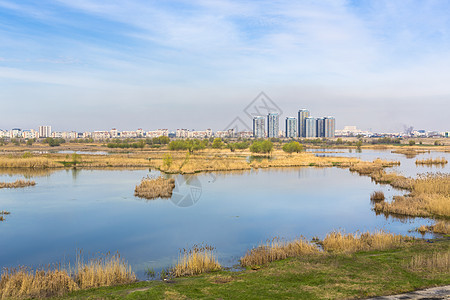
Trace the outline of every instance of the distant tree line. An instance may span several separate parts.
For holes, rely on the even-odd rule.
[[[43,143],[46,143],[50,145],[48,146],[54,147],[59,146],[67,141],[61,138],[56,138],[48,137],[43,140]]]
[[[136,142],[132,142],[134,141],[129,139],[124,140],[118,139],[114,139],[114,140],[108,143],[107,142],[107,147],[110,148],[123,148],[121,149],[130,148],[138,148],[142,149],[145,147],[146,143],[144,140],[140,140]]]
[[[273,145],[272,141],[268,140],[259,140],[253,142],[250,147],[250,151],[254,153],[259,153],[268,154],[272,152],[273,150]]]
[[[176,150],[174,151],[181,150],[187,150],[190,152],[188,153],[193,153],[195,151],[205,149],[208,145],[209,141],[207,140],[191,139],[188,139],[184,140],[175,140],[170,142],[168,146],[169,150]]]

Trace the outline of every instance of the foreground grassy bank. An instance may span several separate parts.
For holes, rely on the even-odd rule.
[[[240,272],[222,271],[191,277],[179,278],[164,282],[160,281],[144,282],[105,288],[77,291],[59,299],[190,299],[194,298],[223,299],[257,299],[266,298],[327,299],[360,298],[400,293],[428,287],[450,284],[449,253],[450,240],[448,238],[430,241],[417,240],[390,250],[365,251],[348,254],[342,253],[338,254],[306,255],[273,262],[262,266],[250,268]]]

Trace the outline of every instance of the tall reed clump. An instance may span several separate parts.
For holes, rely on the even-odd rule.
[[[439,158],[434,158],[436,159],[431,158],[427,159],[417,160],[415,162],[416,165],[444,165],[448,163],[448,161],[443,157]]]
[[[450,251],[445,252],[436,252],[431,254],[422,254],[413,256],[408,264],[409,269],[414,271],[435,272],[444,272],[448,274],[450,273]]]
[[[107,286],[130,283],[136,281],[136,276],[131,270],[129,265],[124,262],[117,253],[116,255],[107,255],[99,259],[93,259],[85,263],[80,259],[77,259],[77,264],[73,270],[70,266],[66,269],[58,265],[36,270],[34,271],[28,268],[24,267],[3,270],[0,280],[0,298],[5,299],[10,298],[14,299],[37,298],[57,296],[62,296],[72,291],[94,287]]]
[[[142,179],[141,183],[135,187],[135,196],[148,199],[161,198],[170,198],[175,187],[175,179],[172,178],[166,179],[161,176],[157,178],[149,178],[149,177]]]
[[[185,276],[196,275],[207,272],[215,271],[221,269],[221,266],[215,256],[214,253],[215,248],[211,246],[205,245],[195,245],[190,249],[184,249],[180,250],[180,252],[177,264],[172,270],[174,276],[177,277]]]
[[[318,248],[314,245],[308,242],[303,237],[289,242],[276,238],[275,238],[270,241],[267,241],[266,244],[259,245],[258,247],[250,250],[240,259],[240,264],[245,267],[248,266],[262,265],[273,261],[285,259],[291,257],[298,257],[303,255],[312,254],[316,254],[320,252]]]
[[[374,209],[377,212],[388,214],[399,214],[403,215],[427,217],[433,216],[446,217],[450,217],[450,174],[436,173],[438,174],[422,174],[416,179],[412,180],[412,191],[409,195],[403,196],[395,196],[392,202],[390,203],[383,201],[375,204]]]
[[[45,270],[42,269],[34,271],[25,267],[21,267],[16,269],[4,269],[1,276],[0,283],[0,299],[10,299],[40,298],[54,296],[61,296],[69,292],[74,291],[79,289],[77,285],[67,271],[58,267]]]
[[[346,234],[342,232],[336,231],[326,235],[325,239],[322,242],[322,246],[325,251],[337,253],[351,253],[359,251],[380,250],[394,248],[399,246],[410,238],[381,231],[377,231],[373,233],[368,232],[362,233],[359,232]]]
[[[58,167],[58,164],[51,160],[45,157],[40,156],[38,157],[24,157],[8,156],[0,155],[0,168],[37,168],[42,169],[49,168]]]
[[[413,188],[413,192],[418,193],[424,193],[428,194],[432,193],[450,196],[450,174],[446,173],[428,173],[419,175],[417,179],[414,181]]]
[[[356,172],[361,175],[370,175],[383,170],[384,168],[389,167],[390,167],[401,164],[397,161],[389,161],[378,159],[377,159],[371,162],[360,162],[351,166],[349,169],[352,172]]]
[[[413,179],[409,178],[403,176],[393,172],[389,173],[387,173],[383,170],[381,171],[377,171],[370,174],[369,175],[374,182],[379,183],[385,184],[389,184],[393,187],[401,189],[411,190],[413,182]]]
[[[399,149],[391,151],[393,153],[403,154],[408,158],[413,158],[419,154],[427,152],[426,150],[422,150],[412,149],[406,148],[408,149]]]
[[[29,186],[33,186],[36,185],[35,181],[17,180],[14,182],[0,182],[0,188],[21,188]]]
[[[82,258],[81,253],[77,258],[76,268],[74,271],[74,279],[80,289],[84,289],[96,287],[109,286],[130,283],[136,281],[136,276],[132,271],[130,266],[121,258],[119,252],[114,255],[107,254],[99,258],[92,259],[85,263]]]
[[[384,191],[375,191],[371,194],[370,199],[372,202],[376,202],[385,200],[385,196],[383,192]]]
[[[432,225],[429,226],[423,225],[418,228],[417,227],[417,231],[423,234],[427,232],[437,233],[442,234],[450,234],[450,222],[448,221],[439,221]]]

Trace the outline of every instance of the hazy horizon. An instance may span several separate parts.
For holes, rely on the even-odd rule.
[[[308,108],[313,116],[335,116],[337,130],[349,125],[376,132],[401,132],[406,125],[419,129],[445,131],[450,129],[447,115],[450,101],[450,3],[446,1],[309,1],[256,1],[206,0],[153,2],[136,0],[125,1],[64,0],[22,1],[0,0],[0,129],[22,128],[27,129],[47,125],[58,131],[74,130],[79,131],[109,130],[114,127],[120,130],[175,128],[224,130],[237,116],[250,126],[251,122],[244,110],[262,90],[282,109],[280,128],[284,130],[283,120],[287,116],[296,116],[299,109]]]

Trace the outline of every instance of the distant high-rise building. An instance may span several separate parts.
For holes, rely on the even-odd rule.
[[[324,118],[324,136],[328,138],[334,138],[335,136],[335,118],[330,116]]]
[[[309,138],[316,137],[316,118],[312,117],[308,117],[306,118],[305,119],[305,137]]]
[[[298,135],[297,131],[298,123],[296,118],[294,117],[286,117],[286,121],[285,136],[288,138],[296,138]]]
[[[279,114],[277,113],[269,113],[267,117],[268,131],[267,129],[268,137],[271,138],[277,138],[279,135]]]
[[[305,122],[306,118],[310,116],[310,114],[309,110],[305,109],[302,109],[298,111],[298,136],[301,137],[306,137],[306,133]]]
[[[39,126],[39,137],[43,138],[50,137],[51,137],[52,132],[51,130],[51,126]]]
[[[265,117],[261,116],[255,116],[253,119],[253,136],[256,138],[265,138]]]
[[[316,118],[316,137],[325,137],[325,118],[323,117],[319,117],[321,118]]]

